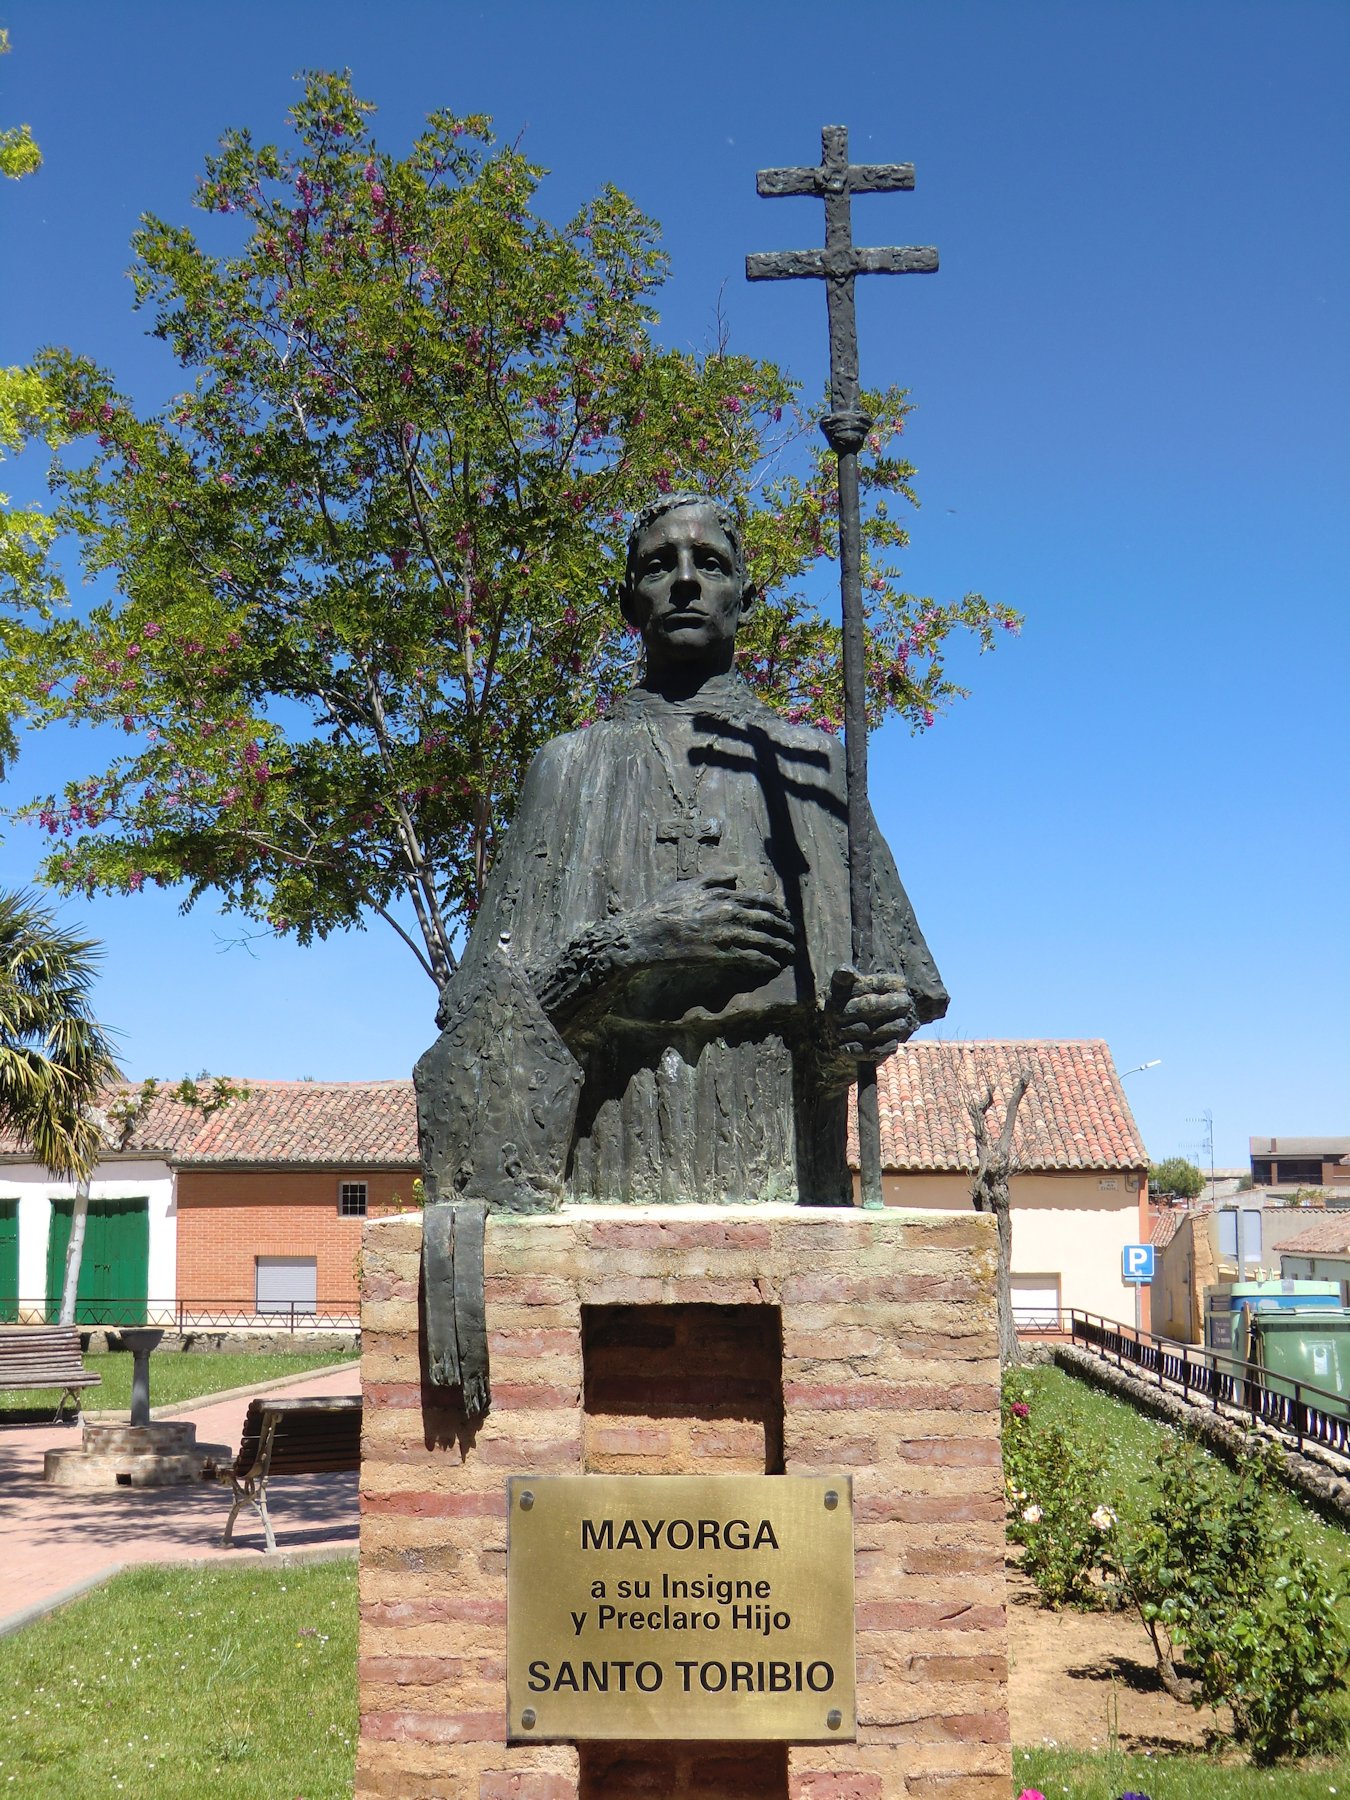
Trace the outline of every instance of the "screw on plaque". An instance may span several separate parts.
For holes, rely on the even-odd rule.
[[[839,1730],[842,1724],[842,1712],[837,1709],[831,1709],[828,1713],[826,1719],[827,1728],[833,1731]]]
[[[528,1707],[522,1710],[521,1723],[523,1729],[528,1730],[533,1729],[537,1721],[537,1715],[534,1708]]]
[[[827,1490],[824,1495],[824,1505],[827,1510],[833,1510],[837,1508],[839,1501],[839,1494],[834,1490]]]
[[[519,1498],[519,1502],[522,1510],[531,1510],[535,1502],[535,1496],[533,1491],[528,1489],[521,1492]]]

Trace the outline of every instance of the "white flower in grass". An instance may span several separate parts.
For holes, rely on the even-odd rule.
[[[1034,1524],[1040,1521],[1043,1516],[1042,1508],[1037,1504],[1033,1503],[1022,1510],[1021,1517],[1023,1523]]]
[[[1099,1505],[1090,1516],[1092,1525],[1099,1531],[1104,1532],[1111,1530],[1116,1522],[1116,1515],[1112,1509],[1104,1505]]]

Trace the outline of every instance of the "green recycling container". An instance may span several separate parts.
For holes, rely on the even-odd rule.
[[[1266,1381],[1273,1390],[1295,1398],[1294,1381],[1346,1399],[1350,1398],[1350,1308],[1287,1310],[1276,1312],[1246,1312],[1247,1359],[1265,1372]],[[1311,1404],[1326,1404],[1318,1395],[1310,1395]]]

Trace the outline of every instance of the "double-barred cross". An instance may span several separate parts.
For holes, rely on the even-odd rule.
[[[810,277],[826,280],[830,350],[832,418],[843,435],[856,438],[856,449],[868,426],[859,420],[859,370],[854,281],[858,274],[933,273],[938,269],[938,252],[932,247],[857,248],[852,241],[851,198],[854,193],[912,191],[915,181],[913,164],[849,164],[847,127],[827,126],[822,129],[822,159],[816,167],[759,170],[756,190],[761,197],[812,196],[823,198],[825,206],[825,243],[823,249],[755,254],[746,257],[746,276],[752,281]],[[839,449],[829,419],[823,424],[833,448]]]

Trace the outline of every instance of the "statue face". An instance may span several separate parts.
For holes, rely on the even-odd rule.
[[[644,637],[649,669],[674,664],[730,668],[739,619],[753,597],[732,546],[711,508],[689,505],[663,514],[642,532],[635,547],[631,585],[623,595],[624,615]]]

